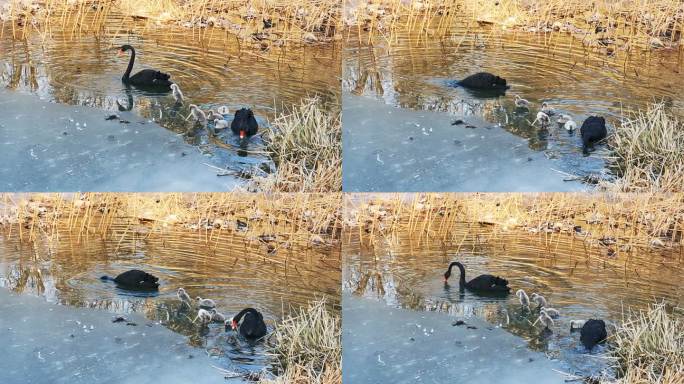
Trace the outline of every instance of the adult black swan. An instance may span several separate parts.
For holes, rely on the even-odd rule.
[[[225,326],[227,331],[230,321],[230,326],[233,330],[237,330],[241,336],[247,339],[258,339],[266,335],[267,331],[266,324],[264,323],[262,314],[253,308],[245,308],[230,320],[226,322]]]
[[[480,275],[466,283],[464,266],[458,262],[452,262],[449,266],[448,270],[444,273],[444,281],[446,285],[450,277],[453,266],[457,266],[460,271],[460,276],[459,285],[461,289],[467,289],[476,293],[505,294],[510,293],[510,289],[508,286],[508,281],[500,277],[487,274]]]
[[[114,278],[107,276],[102,276],[100,279],[104,281],[112,281],[120,288],[128,290],[147,291],[157,291],[159,286],[158,278],[141,270],[133,269],[120,274]]]
[[[456,84],[466,88],[480,90],[505,90],[510,88],[507,84],[506,79],[487,72],[480,72],[475,74],[474,74],[467,77],[462,80],[456,82]]]
[[[130,50],[131,54],[128,66],[122,78],[122,82],[127,85],[131,85],[137,87],[161,89],[170,90],[170,86],[174,83],[170,81],[170,75],[153,69],[144,69],[131,76],[131,72],[133,68],[136,55],[135,49],[130,45],[124,45],[119,48],[118,54],[121,55]]]
[[[244,139],[257,133],[258,129],[258,124],[251,109],[243,108],[236,111],[234,117],[233,121],[231,123],[231,129],[234,134],[239,135],[240,139]]]
[[[605,342],[607,335],[605,324],[603,320],[590,319],[585,322],[581,329],[580,334],[580,340],[585,347],[590,351],[594,348],[595,345]]]
[[[605,118],[598,116],[589,116],[583,123],[580,129],[580,133],[582,138],[583,146],[583,152],[586,156],[589,152],[589,147],[595,142],[599,141],[603,139],[607,136],[607,130],[606,125]]]

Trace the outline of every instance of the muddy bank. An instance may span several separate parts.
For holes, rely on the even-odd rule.
[[[70,106],[46,102],[33,96],[0,89],[0,109],[4,110],[0,117],[0,150],[3,154],[3,162],[0,166],[0,189],[4,191],[73,191],[77,190],[102,191],[227,191],[239,184],[237,178],[216,176],[216,171],[203,163],[209,162],[208,158],[200,153],[197,148],[185,142],[182,136],[173,133],[153,122],[130,112],[119,112],[120,120],[104,120],[112,112],[80,106]]]
[[[411,383],[456,382],[481,383],[513,383],[534,382],[540,384],[564,382],[564,376],[553,369],[560,369],[559,364],[546,358],[544,354],[530,351],[523,339],[514,336],[500,328],[474,317],[465,318],[467,325],[457,326],[452,325],[457,319],[441,313],[429,312],[417,312],[389,307],[382,302],[345,295],[343,307],[343,366],[356,368],[344,372],[344,383],[374,383],[378,382]]]
[[[473,116],[464,119],[464,124],[452,125],[455,117],[442,113],[395,108],[370,98],[354,96],[347,94],[344,99],[343,125],[344,129],[343,142],[343,187],[345,191],[480,191],[485,192],[508,191],[576,191],[588,188],[578,181],[564,181],[565,175],[554,170],[562,167],[558,160],[550,160],[544,153],[529,149],[528,140],[516,136],[492,124]]]
[[[135,314],[127,314],[126,318],[137,325],[111,322],[115,313],[90,309],[80,309],[46,303],[42,298],[26,295],[19,295],[0,288],[0,342],[6,355],[0,361],[0,383],[145,383],[149,382],[209,384],[226,382],[222,374],[212,368],[213,362],[203,350],[189,346],[185,337],[174,333],[162,326]]]

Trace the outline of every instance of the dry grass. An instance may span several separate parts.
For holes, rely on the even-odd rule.
[[[308,308],[296,310],[277,325],[273,335],[274,344],[271,348],[270,353],[276,362],[276,370],[279,375],[275,380],[265,382],[274,383],[316,383],[342,383],[341,358],[341,320],[339,315],[329,310],[325,298],[310,303]]]
[[[464,1],[412,0],[408,2],[381,0],[373,0],[348,8],[344,23],[352,30],[365,31],[372,35],[379,35],[391,40],[397,30],[409,30],[436,36],[444,36],[455,23],[473,23],[478,26],[493,27],[502,31],[513,30],[532,32],[549,32],[556,31],[573,35],[586,45],[599,46],[628,51],[634,48],[664,48],[681,47],[681,40],[684,29],[684,2],[680,0],[600,0],[596,1],[584,0],[504,0],[494,1],[486,0]]]
[[[664,192],[675,192],[684,190],[684,124],[675,117],[666,107],[663,103],[653,105],[646,110],[633,113],[625,117],[621,125],[612,136],[611,145],[615,157],[611,161],[612,165],[619,177],[613,184],[604,185],[605,188],[627,192],[659,191]]]
[[[673,250],[681,247],[684,228],[684,194],[621,194],[553,193],[531,194],[508,193],[490,194],[436,194],[387,194],[347,195],[344,216],[345,231],[346,235],[358,231],[360,239],[382,238],[392,241],[399,234],[410,233],[416,240],[461,241],[453,237],[464,236],[455,229],[464,227],[463,223],[470,223],[491,228],[494,233],[521,231],[539,235],[554,234],[570,236],[615,252],[629,252],[638,248],[650,249]]]
[[[270,156],[276,164],[277,172],[264,176],[255,176],[248,187],[249,190],[260,191],[305,192],[336,192],[342,190],[342,134],[340,105],[324,106],[320,98],[315,97],[302,100],[299,105],[294,106],[291,110],[280,113],[271,124],[271,129],[264,136]]]
[[[291,42],[312,44],[336,40],[340,22],[341,5],[339,1],[329,0],[308,1],[304,0],[265,0],[261,1],[239,0],[111,0],[107,1],[91,0],[9,0],[7,4],[0,9],[0,19],[3,24],[11,22],[13,37],[25,39],[34,30],[44,35],[54,28],[69,28],[80,33],[101,33],[106,20],[113,15],[123,15],[146,23],[146,27],[173,25],[204,31],[211,34],[211,27],[229,31],[242,40],[257,41],[261,46],[270,44],[281,45]],[[264,21],[268,21],[270,25],[267,29]]]
[[[610,353],[614,359],[618,374],[620,378],[615,384],[640,384],[644,383],[671,384],[684,384],[684,320],[668,312],[664,303],[652,305],[647,311],[630,312],[611,338],[613,346]]]
[[[15,195],[7,194],[0,196],[0,228],[7,237],[18,236],[21,241],[33,242],[41,237],[56,238],[60,230],[78,233],[80,237],[96,234],[106,238],[114,235],[112,226],[126,220],[128,226],[124,233],[144,225],[146,233],[162,233],[168,228],[180,228],[207,233],[207,242],[225,232],[243,237],[247,241],[262,242],[271,250],[279,247],[310,246],[330,247],[339,238],[341,230],[341,196],[337,194],[267,194],[227,193],[198,193],[194,194],[168,193],[153,194],[137,193],[91,193],[71,195],[49,194]]]

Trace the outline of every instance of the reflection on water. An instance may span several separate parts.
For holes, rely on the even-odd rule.
[[[526,339],[530,348],[541,351],[564,362],[572,373],[585,375],[595,373],[605,368],[605,361],[588,357],[579,342],[579,335],[570,332],[570,321],[577,319],[601,318],[613,323],[620,321],[624,308],[643,308],[657,300],[664,299],[676,306],[684,306],[684,288],[680,283],[684,267],[679,249],[650,253],[640,250],[610,258],[606,257],[604,249],[588,247],[584,241],[565,234],[528,235],[517,233],[495,233],[476,224],[461,223],[447,241],[419,239],[401,233],[391,243],[380,240],[372,242],[358,240],[358,231],[349,231],[355,235],[345,240],[344,249],[343,289],[357,295],[384,300],[388,305],[420,311],[437,311],[460,317],[476,316]],[[458,289],[458,276],[453,276],[448,286],[444,285],[442,276],[449,263],[457,259],[466,266],[466,281],[485,273],[506,277],[513,294],[503,298],[477,296]],[[550,306],[559,310],[562,316],[556,320],[552,333],[542,331],[540,326],[532,327],[539,312],[522,310],[514,294],[517,289],[524,289],[527,293],[538,292],[546,297]]]
[[[185,119],[189,112],[187,105],[193,103],[207,110],[226,104],[232,113],[242,107],[252,108],[260,125],[265,127],[277,108],[292,106],[305,96],[320,95],[325,100],[336,98],[339,92],[339,52],[334,44],[273,47],[267,52],[258,52],[240,45],[235,37],[223,30],[209,30],[201,40],[188,29],[177,27],[154,28],[145,23],[110,15],[103,28],[105,32],[100,36],[84,35],[76,38],[68,25],[63,31],[55,26],[48,37],[36,33],[26,40],[12,40],[11,28],[0,39],[0,84],[14,90],[33,93],[44,99],[61,103],[102,108],[114,113],[120,109],[132,109],[138,114],[184,136],[187,142],[197,146],[204,153],[213,157],[213,164],[220,167],[239,162],[250,164],[266,162],[262,144],[258,137],[252,139],[248,148],[241,148],[229,129],[214,137]],[[137,54],[133,73],[145,68],[152,68],[171,74],[171,80],[179,84],[187,101],[185,106],[178,109],[169,93],[155,94],[125,88],[120,81],[128,63],[129,55],[117,56],[116,48],[123,44],[135,46]]]
[[[192,322],[197,312],[181,305],[176,296],[176,290],[183,286],[192,297],[200,296],[214,299],[220,312],[229,317],[246,307],[255,307],[263,313],[269,328],[292,306],[298,307],[324,295],[329,297],[331,305],[339,307],[339,249],[314,247],[303,249],[299,247],[280,248],[272,253],[261,241],[252,241],[221,231],[198,231],[169,230],[162,233],[149,233],[145,226],[116,221],[110,237],[61,230],[54,238],[22,243],[18,241],[18,227],[5,227],[0,236],[0,286],[18,292],[44,296],[49,301],[72,306],[103,309],[119,314],[138,312],[189,338],[191,345],[205,348],[210,355],[219,358],[224,366],[237,365],[250,370],[259,370],[268,364],[263,343],[254,344],[236,338],[233,332],[226,333],[222,324],[201,327]],[[144,269],[160,278],[159,294],[143,295],[119,290],[111,283],[101,281],[99,276],[116,274],[132,268]]]
[[[582,157],[581,142],[577,134],[569,134],[554,122],[548,129],[531,125],[543,101],[555,108],[557,114],[570,114],[579,125],[587,117],[594,114],[607,116],[611,127],[615,126],[623,109],[643,108],[649,103],[662,100],[677,114],[684,106],[684,80],[679,73],[683,62],[676,52],[666,51],[639,53],[603,55],[562,33],[528,34],[503,33],[467,25],[470,21],[465,20],[443,39],[425,37],[430,34],[394,31],[391,46],[379,38],[372,47],[360,44],[355,35],[348,39],[343,68],[343,88],[345,92],[376,98],[390,105],[418,110],[441,111],[457,117],[474,116],[485,120],[489,128],[500,128],[526,139],[531,149],[545,152],[547,157],[558,160],[560,171],[580,176],[602,173],[606,165],[598,156]],[[450,83],[479,71],[488,71],[506,78],[511,88],[504,97],[482,98]],[[519,95],[533,103],[530,111],[515,109],[514,95]],[[606,148],[598,148],[597,155],[607,155]],[[461,127],[440,127],[440,129],[466,129]]]

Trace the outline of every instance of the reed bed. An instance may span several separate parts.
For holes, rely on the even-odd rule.
[[[680,0],[602,0],[594,1],[584,0],[550,1],[528,0],[502,0],[496,1],[482,0],[470,1],[460,0],[448,1],[426,0],[372,0],[349,5],[344,21],[350,31],[366,32],[371,36],[381,36],[392,42],[398,31],[414,31],[430,36],[445,36],[456,22],[466,23],[470,26],[492,28],[496,31],[552,32],[569,33],[586,45],[607,48],[610,53],[619,50],[629,51],[634,48],[648,49],[681,48],[681,40],[684,29],[684,2]]]
[[[682,235],[684,228],[684,194],[607,194],[565,193],[519,194],[513,193],[491,194],[444,194],[412,194],[408,195],[374,194],[349,195],[346,199],[344,217],[345,236],[358,233],[360,240],[373,240],[394,241],[402,234],[410,234],[413,239],[429,241],[456,242],[462,241],[463,234],[455,229],[464,227],[464,223],[471,223],[479,227],[490,227],[493,235],[515,231],[542,236],[555,235],[570,236],[600,250],[603,256],[614,256],[620,253],[629,254],[640,249],[677,253],[682,251]]]
[[[68,195],[54,194],[0,195],[0,230],[8,238],[17,237],[24,242],[34,242],[43,238],[52,239],[59,237],[60,231],[68,231],[72,234],[77,233],[80,239],[94,234],[106,239],[115,236],[114,225],[121,232],[121,221],[128,223],[123,233],[134,232],[163,235],[168,228],[177,228],[205,233],[208,242],[223,233],[243,237],[245,241],[261,244],[271,253],[281,247],[291,248],[332,247],[337,243],[341,233],[340,194],[290,194],[204,193],[188,194],[174,193],[152,194],[91,193]]]
[[[264,380],[268,383],[297,383],[330,384],[342,382],[341,358],[341,319],[339,313],[329,310],[325,298],[311,302],[307,308],[293,309],[291,314],[278,324],[273,334],[274,342],[269,352],[276,362],[276,372],[279,376],[274,380]]]
[[[339,103],[326,106],[318,96],[302,100],[300,104],[282,112],[271,123],[271,129],[264,134],[267,150],[275,163],[277,171],[271,174],[253,176],[247,188],[253,191],[310,192],[337,192],[342,190],[342,142],[341,109]]]
[[[684,384],[684,320],[668,311],[664,302],[650,306],[649,310],[629,313],[611,337],[612,348],[610,353],[619,377],[617,381],[610,382],[616,384],[644,384],[648,383],[667,384]]]
[[[684,124],[673,114],[668,109],[664,103],[655,103],[645,111],[640,111],[629,114],[624,118],[621,125],[611,137],[611,145],[613,156],[610,160],[611,166],[619,177],[615,182],[603,184],[603,188],[626,192],[675,192],[684,190]]]
[[[339,1],[327,0],[308,1],[304,0],[263,0],[259,1],[241,0],[65,0],[9,0],[0,9],[0,20],[2,24],[11,23],[13,36],[22,39],[36,31],[44,35],[54,28],[70,28],[81,33],[100,33],[109,17],[120,14],[151,27],[174,25],[199,31],[198,36],[212,34],[215,27],[230,32],[239,39],[251,43],[266,51],[272,45],[281,46],[291,42],[310,44],[330,42],[336,40],[340,22],[341,5]]]

